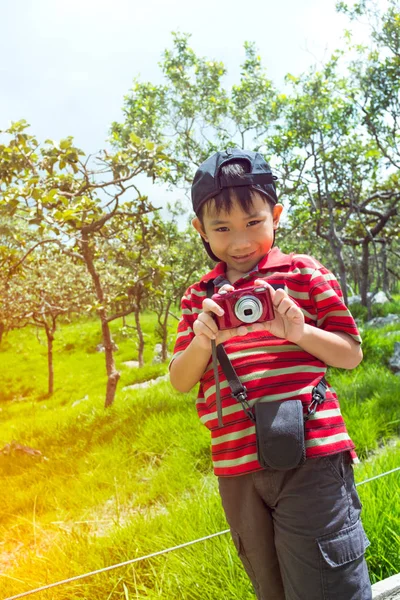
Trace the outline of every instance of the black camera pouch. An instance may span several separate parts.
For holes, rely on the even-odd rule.
[[[217,363],[218,358],[234,398],[240,402],[245,413],[251,421],[255,423],[258,461],[264,468],[268,467],[278,470],[287,470],[295,468],[303,464],[306,460],[305,439],[305,423],[315,412],[318,406],[324,402],[327,386],[324,376],[313,389],[311,402],[307,410],[307,414],[303,415],[302,401],[298,400],[287,400],[280,402],[256,402],[252,409],[247,400],[247,391],[237,375],[221,343],[217,348],[214,340],[212,340],[212,358],[216,388],[216,401],[219,427],[223,427],[223,419]],[[207,298],[211,297],[214,290],[214,281],[210,279],[207,283]]]
[[[287,470],[292,469],[304,463],[306,457],[304,433],[304,420],[301,400],[287,400],[282,402],[258,402],[254,405],[258,460],[262,467],[268,467],[278,470]]]

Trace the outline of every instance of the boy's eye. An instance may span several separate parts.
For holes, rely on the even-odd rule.
[[[220,227],[218,228],[214,231],[220,232],[224,232],[228,231],[228,228],[226,227]]]
[[[248,224],[248,226],[252,226],[256,225],[262,221],[259,220],[256,220],[248,222],[247,226]]]

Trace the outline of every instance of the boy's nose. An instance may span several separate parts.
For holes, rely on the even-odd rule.
[[[232,245],[232,252],[233,254],[241,252],[250,248],[251,244],[251,241],[246,237],[248,236],[237,236],[239,237],[235,237],[235,239]]]

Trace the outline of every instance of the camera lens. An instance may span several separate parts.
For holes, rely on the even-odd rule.
[[[261,301],[257,298],[253,296],[244,296],[238,300],[234,307],[234,312],[237,318],[241,321],[245,323],[253,323],[259,320],[262,314],[262,305]]]

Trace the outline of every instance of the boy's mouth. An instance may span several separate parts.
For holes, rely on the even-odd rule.
[[[238,262],[245,262],[250,259],[255,255],[255,252],[253,252],[248,254],[242,255],[232,256],[233,259]]]

